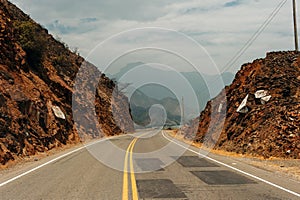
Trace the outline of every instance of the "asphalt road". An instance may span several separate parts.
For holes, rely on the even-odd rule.
[[[0,178],[0,199],[105,199],[109,200],[146,199],[189,199],[193,200],[208,199],[236,199],[240,200],[247,199],[263,200],[268,199],[300,199],[300,183],[270,171],[266,171],[228,157],[211,154],[207,157],[199,156],[199,149],[192,147],[187,151],[185,144],[171,138],[160,132],[154,135],[148,131],[101,141],[64,154],[57,155],[54,160],[44,159],[28,169],[24,169],[17,173],[11,173]]]

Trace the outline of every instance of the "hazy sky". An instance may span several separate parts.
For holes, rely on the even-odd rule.
[[[139,0],[87,0],[83,1],[75,0],[10,0],[14,3],[38,22],[48,29],[53,36],[58,36],[72,48],[78,47],[81,54],[85,57],[96,45],[110,37],[123,31],[137,28],[150,27],[158,27],[175,30],[185,34],[195,40],[206,49],[221,71],[224,66],[258,29],[274,10],[282,0],[169,0],[162,1],[158,0],[145,1]],[[230,70],[235,71],[239,69],[241,64],[260,57],[264,57],[267,51],[280,50],[288,50],[293,49],[292,5],[290,0],[285,3],[279,12],[272,21],[257,39],[236,63],[232,66]],[[160,39],[160,34],[149,34],[145,33],[138,35],[140,40],[148,40],[153,43],[167,41],[164,34]],[[168,44],[175,46],[190,55],[190,46],[179,43],[168,41]],[[124,45],[125,38],[120,37],[109,44],[113,48],[119,48],[119,45]],[[130,43],[125,47],[130,49]],[[176,40],[176,38],[172,36],[172,40]],[[129,43],[133,40],[128,40]]]

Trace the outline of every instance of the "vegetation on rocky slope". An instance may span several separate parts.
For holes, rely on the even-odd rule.
[[[267,157],[300,158],[300,54],[297,52],[273,52],[267,54],[266,58],[256,60],[252,63],[245,64],[236,75],[232,84],[224,89],[220,95],[208,102],[205,109],[198,118],[185,128],[186,137],[193,138],[194,141],[203,143],[205,139],[209,143],[214,144],[214,148],[245,154]],[[226,102],[221,96],[226,93]],[[190,133],[197,132],[195,137]],[[225,122],[220,121],[225,116]],[[241,105],[244,100],[245,105]]]
[[[74,80],[79,69],[84,59],[75,53],[72,52],[61,43],[48,34],[47,30],[36,23],[20,10],[8,1],[4,0],[0,0],[0,162],[2,165],[19,157],[33,155],[39,152],[43,152],[68,143],[77,143],[81,140],[75,127],[72,112],[72,99]],[[94,121],[89,121],[89,123],[103,125],[102,129],[103,132],[101,136],[119,134],[126,130],[131,131],[133,127],[130,116],[127,98],[120,93],[114,101],[111,98],[115,84],[104,75],[99,72],[101,76],[98,86],[99,93],[89,95],[96,95],[95,108],[101,108],[101,112],[97,112],[98,122]],[[112,107],[118,112],[123,114],[124,119],[122,122],[123,130],[118,126],[113,118]],[[88,130],[82,129],[81,133],[85,133],[85,137],[97,137]],[[90,65],[91,70],[98,71],[95,66]],[[82,116],[87,120],[92,120],[90,116]]]

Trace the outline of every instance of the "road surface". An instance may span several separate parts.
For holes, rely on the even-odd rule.
[[[274,200],[291,199],[300,199],[300,183],[272,172],[257,168],[235,159],[212,154],[207,157],[199,156],[199,149],[192,147],[186,150],[187,146],[162,132],[154,135],[146,131],[101,141],[92,144],[86,148],[82,147],[52,160],[40,161],[39,166],[35,166],[22,172],[9,174],[0,178],[0,199],[102,199],[106,200],[149,199],[187,199],[194,200],[236,199],[240,200],[247,199],[263,200],[268,199]],[[114,148],[105,149],[108,142],[116,147],[124,149],[124,153],[118,154]],[[167,150],[161,153],[157,151],[167,146]],[[146,155],[142,153],[155,152],[159,153]],[[102,163],[98,159],[106,159],[106,163]]]

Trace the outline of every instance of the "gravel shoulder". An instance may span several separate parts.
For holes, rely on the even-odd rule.
[[[282,176],[286,176],[290,178],[295,181],[300,183],[300,159],[285,159],[272,157],[267,159],[265,159],[262,157],[255,157],[251,155],[245,154],[238,154],[233,152],[229,152],[221,150],[216,150],[212,149],[214,150],[210,150],[211,153],[219,155],[226,156],[239,161],[244,162],[253,166],[282,175]],[[182,135],[174,133],[176,132],[174,131],[166,131],[170,136],[189,144],[202,149],[201,144],[193,142],[184,138]]]
[[[64,146],[50,150],[50,151],[38,153],[35,155],[24,157],[19,157],[14,160],[9,162],[5,165],[0,165],[0,182],[1,182],[8,179],[23,173],[29,170],[45,163],[55,158],[79,148],[84,145],[83,143],[79,143],[77,144],[68,144]]]

